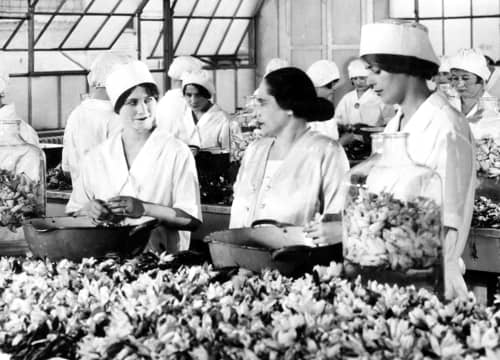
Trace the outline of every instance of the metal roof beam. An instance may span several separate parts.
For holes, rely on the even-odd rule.
[[[194,54],[197,54],[205,37],[212,22],[216,12],[218,9],[220,5],[222,0],[218,0],[217,4],[212,12],[211,16],[201,36],[197,46],[195,50]]]
[[[5,50],[6,50],[8,46],[15,36],[23,24],[24,22],[24,20],[21,20],[16,27],[7,40],[4,44],[2,49]]]
[[[174,54],[175,54],[181,41],[183,36],[195,10],[199,2],[199,0],[196,0],[196,1],[188,17],[187,16],[187,20],[185,23],[177,41],[174,47],[173,55]]]

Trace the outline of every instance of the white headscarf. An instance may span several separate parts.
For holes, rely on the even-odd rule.
[[[177,56],[172,62],[167,73],[169,77],[175,80],[182,80],[185,73],[200,71],[203,66],[203,62],[197,58],[190,56]]]
[[[110,52],[99,54],[96,58],[95,58],[90,67],[90,71],[87,77],[88,82],[90,86],[97,87],[104,87],[106,79],[109,74],[112,70],[115,65],[120,64],[124,64],[133,60],[131,57]]]
[[[363,25],[361,30],[360,51],[360,56],[374,54],[387,54],[394,55],[409,56],[434,63],[439,65],[439,61],[432,47],[428,34],[427,28],[419,23],[391,19],[375,23]]]
[[[185,73],[182,79],[182,88],[184,89],[185,86],[191,84],[196,84],[206,89],[212,97],[215,93],[215,88],[210,75],[208,71],[204,70],[200,70],[196,72]]]
[[[315,87],[321,87],[326,85],[335,80],[340,79],[340,75],[339,70],[337,66],[334,61],[323,59],[315,62],[310,66],[306,72],[312,81]]]
[[[355,77],[367,77],[369,73],[366,67],[368,65],[363,60],[359,59],[354,59],[354,60],[350,62],[348,66],[348,70],[349,78],[351,79]]]
[[[289,66],[289,62],[287,60],[279,58],[273,58],[268,61],[268,62],[265,69],[265,75],[266,75],[271,72],[277,70],[281,68],[287,67]]]
[[[472,73],[478,76],[486,82],[490,76],[490,71],[488,68],[486,60],[483,54],[480,50],[476,49],[460,49],[457,54],[450,59],[450,67],[453,69],[459,69],[467,71]]]
[[[149,83],[157,86],[157,85],[151,73],[145,63],[135,60],[125,64],[116,64],[106,79],[105,84],[107,93],[114,108],[119,97],[126,91],[142,83]]]

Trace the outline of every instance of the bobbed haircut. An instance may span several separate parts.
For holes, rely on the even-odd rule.
[[[392,73],[401,73],[429,80],[438,73],[439,65],[429,61],[410,56],[387,54],[369,54],[361,56],[361,58],[372,66],[375,65],[385,71]]]
[[[203,98],[210,99],[211,97],[211,95],[209,91],[204,87],[198,84],[194,83],[188,83],[190,84],[185,84],[182,90],[183,95],[185,95],[187,85],[188,86],[192,86],[196,88],[200,96],[205,97]]]
[[[308,75],[300,69],[293,67],[286,67],[268,73],[264,78],[269,94],[275,97],[277,103],[283,110],[291,110],[296,117],[305,119],[308,121],[323,121],[331,119],[334,113],[334,108],[331,102],[325,99],[318,97],[314,86]]]
[[[120,110],[124,104],[126,100],[130,95],[135,88],[139,87],[143,87],[145,90],[148,96],[152,96],[158,101],[159,97],[159,93],[158,89],[156,85],[152,83],[141,83],[130,88],[121,94],[117,100],[114,107],[114,112],[119,115]]]

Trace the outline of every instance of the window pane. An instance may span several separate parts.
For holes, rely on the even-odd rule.
[[[40,49],[57,48],[68,33],[79,17],[77,16],[56,16],[42,35],[34,47]],[[40,33],[41,29],[40,27],[40,31],[37,33]]]
[[[199,2],[201,1],[197,0],[183,0],[181,1],[177,1],[176,5],[174,9],[174,16],[188,16],[191,12],[194,6]],[[199,5],[202,6],[202,4]]]
[[[198,5],[195,10],[193,14],[193,16],[211,16],[219,0],[203,0],[203,2]]]
[[[414,0],[393,0],[391,1],[390,2],[390,17],[395,18],[413,18],[414,16]]]
[[[234,54],[236,51],[238,45],[245,33],[247,29],[249,24],[249,20],[234,20],[219,52],[219,54]]]
[[[163,26],[163,22],[153,21],[143,21],[141,27],[141,47],[142,57],[145,58],[150,56],[157,41]],[[154,55],[163,56],[163,38],[161,37]]]
[[[204,55],[208,55],[215,54],[218,47],[230,22],[230,19],[214,19],[210,25],[203,42],[198,51],[198,54]]]
[[[5,42],[9,39],[12,34],[20,24],[20,20],[9,20],[1,19],[0,22],[0,49],[4,46]]]
[[[93,35],[98,29],[102,24],[106,18],[105,16],[92,16],[88,15],[83,17],[77,27],[73,30],[71,34],[63,46],[70,48],[82,47],[86,46],[89,41]]]
[[[257,7],[259,4],[259,0],[244,0],[239,10],[238,11],[237,16],[250,17],[255,16],[257,9],[258,11]]]
[[[121,4],[118,7],[115,11],[115,12],[120,13],[135,13],[135,12],[142,1],[140,0],[122,0]]]
[[[500,13],[500,2],[495,0],[475,0],[472,2],[473,8],[473,15],[495,15]]]
[[[43,1],[38,1],[35,7],[35,11],[55,11],[64,0],[59,0],[45,1],[41,0]]]
[[[114,40],[120,33],[127,23],[133,17],[125,16],[112,16],[106,23],[92,43],[91,46],[94,47],[109,47]]]
[[[208,22],[208,19],[191,19],[187,25],[186,29],[181,40],[177,49],[177,55],[190,55],[194,53],[199,42],[201,38],[201,34],[203,30]]]
[[[93,12],[102,13],[100,12],[106,13],[110,12],[114,7],[118,1],[119,0],[114,0],[100,1],[96,0],[93,4],[89,10],[89,12]]]
[[[470,27],[470,19],[450,19],[445,21],[445,38],[444,43],[445,51],[445,55],[454,55],[459,49],[464,48],[471,48]]]
[[[237,8],[240,2],[240,0],[221,0],[221,3],[216,13],[216,16],[234,16]]]
[[[27,21],[23,21],[23,23],[12,40],[8,46],[8,49],[27,49],[28,47],[28,26]]]
[[[143,11],[143,16],[148,17],[152,17],[157,18],[162,16],[163,8],[163,3],[159,1],[155,1],[149,0]]]
[[[27,68],[28,61],[27,59],[28,53],[25,51],[8,51],[3,54],[4,59],[10,74],[21,73],[26,73],[28,69]],[[12,89],[9,83],[8,92],[12,92]],[[14,78],[11,77],[10,81],[12,81]]]
[[[188,20],[184,18],[180,19],[173,18],[173,41],[174,47],[176,43],[177,44],[180,34],[184,26],[187,21]]]
[[[479,48],[487,55],[496,60],[500,59],[500,18],[483,18],[481,19],[473,19],[473,45],[475,48]]]
[[[442,15],[442,8],[441,1],[433,0],[419,0],[418,5],[419,3],[419,17],[441,17]]]
[[[64,4],[59,11],[62,12],[81,12],[85,9],[86,5],[83,1],[75,1],[67,0]]]
[[[443,39],[442,31],[443,27],[442,20],[423,20],[419,22],[424,25],[428,28],[429,36],[434,50],[438,56],[443,54],[443,44],[442,37]]]
[[[444,16],[470,16],[470,1],[472,0],[444,0]]]

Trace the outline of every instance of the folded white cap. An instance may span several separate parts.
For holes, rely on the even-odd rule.
[[[120,64],[124,64],[133,60],[130,56],[117,54],[112,52],[107,52],[99,55],[95,58],[90,67],[90,71],[87,77],[88,82],[90,86],[99,87],[104,87],[106,79],[109,74],[112,70],[115,65]]]
[[[156,86],[157,85],[153,77],[145,63],[137,60],[134,60],[125,64],[118,64],[114,66],[111,72],[106,79],[105,84],[106,90],[114,108],[119,97],[126,91],[142,83],[150,83]]]
[[[185,86],[191,84],[196,84],[204,88],[213,96],[215,93],[215,88],[213,83],[209,72],[205,70],[200,70],[198,71],[185,73],[182,79],[182,88],[184,89]]]
[[[340,74],[337,66],[334,61],[323,59],[315,62],[310,66],[306,72],[312,81],[315,87],[321,87],[326,85],[335,80],[340,79]]]
[[[9,81],[9,73],[7,64],[5,59],[0,53],[0,93],[4,93],[6,89]]]
[[[203,66],[203,62],[197,58],[190,56],[177,56],[172,62],[167,73],[169,77],[175,80],[182,80],[184,73],[195,72],[201,70]]]
[[[439,58],[440,60],[440,64],[438,72],[445,73],[449,73],[451,68],[450,67],[450,58],[447,56],[444,55]]]
[[[368,65],[363,60],[359,59],[354,59],[356,60],[351,61],[348,66],[348,70],[349,78],[360,77],[367,77],[369,72],[368,71],[366,67]]]
[[[490,77],[490,71],[488,68],[486,60],[483,54],[480,50],[476,49],[461,49],[455,56],[451,57],[450,62],[450,69],[459,69],[467,71],[472,73],[480,77],[485,81]]]
[[[360,51],[360,56],[374,54],[381,54],[409,56],[428,61],[439,65],[439,61],[432,47],[426,27],[416,22],[407,22],[396,20],[385,21],[363,25],[361,30]]]
[[[281,68],[288,67],[290,66],[288,61],[284,59],[278,58],[273,58],[268,61],[268,62],[265,69],[265,75],[266,75],[271,72],[277,70]]]

